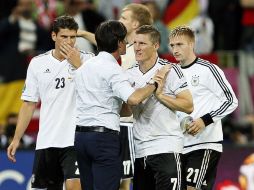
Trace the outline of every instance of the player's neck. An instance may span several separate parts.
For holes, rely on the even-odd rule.
[[[153,57],[149,59],[144,61],[139,61],[140,69],[142,73],[145,73],[151,69],[156,63],[158,55],[157,54],[153,56],[151,56]]]
[[[185,60],[180,61],[180,65],[183,67],[187,66],[193,63],[197,57],[196,56],[194,53],[193,55],[188,58]]]
[[[55,48],[52,52],[53,57],[54,57],[60,61],[63,61],[65,59],[61,54],[59,50],[58,52]]]

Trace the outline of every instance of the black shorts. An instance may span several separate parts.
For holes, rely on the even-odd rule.
[[[183,155],[182,159],[183,169],[183,175],[185,180],[185,185],[194,187],[199,190],[200,189],[205,190],[209,190],[213,189],[213,185],[215,181],[217,168],[218,163],[221,156],[221,152],[213,151],[215,150],[206,149],[203,149],[194,151],[191,152]]]
[[[67,179],[80,178],[79,173],[79,171],[77,163],[76,152],[73,146],[72,147],[60,148],[51,148],[36,150],[35,153],[32,178],[31,182],[32,184],[32,188],[48,188],[61,189],[63,186],[63,182]]]
[[[167,153],[163,154],[160,154],[148,156],[145,158],[135,158],[135,165],[134,169],[135,169],[133,184],[133,190],[182,190],[181,161],[181,154],[173,153]]]
[[[121,157],[123,165],[123,172],[122,179],[126,179],[131,178],[133,177],[134,169],[134,150],[133,137],[132,128],[133,124],[131,123],[121,123],[120,128],[120,132],[121,150]]]

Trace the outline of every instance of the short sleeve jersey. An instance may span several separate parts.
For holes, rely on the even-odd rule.
[[[57,147],[61,148],[75,145],[74,144],[75,122],[75,105],[74,82],[73,82],[76,70],[67,60],[60,61],[52,56],[52,50],[31,59],[28,69],[26,80],[21,99],[25,101],[36,102],[41,101],[40,117],[39,124],[39,130],[37,138],[36,149],[42,149],[52,147]],[[81,60],[84,62],[94,55],[90,53],[81,52]]]
[[[134,120],[133,134],[134,134],[135,153],[137,158],[161,153],[178,152],[178,153],[182,152],[183,144],[183,136],[182,131],[176,115],[174,111],[161,104],[153,94],[151,96],[135,107],[133,112]],[[172,68],[167,77],[164,89],[165,94],[174,98],[179,93],[187,89],[187,83],[179,66],[172,63]],[[145,73],[140,72],[139,64],[137,64],[132,68],[127,71],[130,81],[135,88],[139,88],[144,87],[149,80],[154,76],[158,69],[159,69],[164,65],[169,63],[168,61],[158,58],[154,66],[150,70]]]

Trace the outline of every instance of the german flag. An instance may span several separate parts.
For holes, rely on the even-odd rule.
[[[165,11],[163,18],[163,22],[167,25],[169,29],[172,29],[180,25],[185,25],[187,24],[199,14],[200,10],[200,8],[198,0],[171,0],[168,5]]]

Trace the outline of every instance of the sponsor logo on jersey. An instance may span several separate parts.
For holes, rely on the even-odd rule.
[[[49,69],[48,68],[43,72],[46,73],[51,73]]]
[[[191,82],[192,86],[198,86],[199,84],[199,76],[194,75],[193,77],[192,75],[192,79]]]

